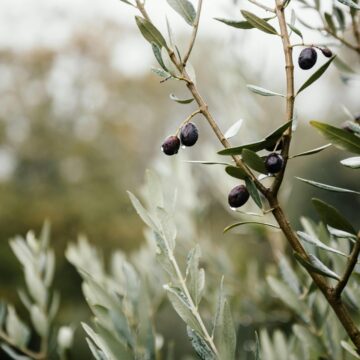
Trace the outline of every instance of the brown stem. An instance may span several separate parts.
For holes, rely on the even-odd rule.
[[[294,104],[295,100],[294,83],[294,66],[292,56],[292,48],[288,34],[286,21],[284,12],[283,1],[276,0],[276,15],[278,19],[284,52],[285,60],[286,84],[287,91],[286,102],[286,122],[292,120],[294,115]],[[282,170],[276,177],[273,183],[271,190],[274,196],[276,196],[280,188],[284,175],[288,158],[289,150],[291,141],[292,133],[291,125],[284,135],[283,139],[284,143],[282,154],[284,161],[284,165]]]
[[[334,293],[336,297],[340,297],[342,292],[346,286],[353,271],[357,263],[360,251],[360,233],[358,237],[358,238],[352,250],[347,266],[343,275],[341,279],[335,288]]]

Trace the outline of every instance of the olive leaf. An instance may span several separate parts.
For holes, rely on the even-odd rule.
[[[187,0],[167,0],[167,2],[177,13],[181,15],[186,22],[190,25],[193,26],[195,21],[196,16],[196,12],[191,2]]]
[[[317,182],[310,180],[298,177],[295,177],[299,180],[306,183],[318,188],[330,191],[337,192],[346,193],[350,193],[358,195],[360,195],[360,192],[344,188],[337,187],[322,183]]]
[[[225,170],[227,174],[235,178],[243,180],[248,176],[246,172],[241,168],[234,166],[229,165],[231,166],[226,166]]]
[[[352,157],[340,161],[341,164],[347,167],[349,167],[355,169],[360,168],[360,157]]]
[[[297,92],[296,96],[297,95],[311,85],[323,75],[331,63],[335,58],[337,56],[333,56],[324,64],[310,76],[300,88]]]
[[[244,29],[252,29],[255,27],[248,21],[243,21],[245,20],[240,21],[227,19],[219,18],[214,18],[214,19],[223,23],[229,26],[231,26],[235,28]],[[262,20],[267,21],[273,19],[273,17],[269,17],[265,18],[262,18]]]
[[[303,39],[303,36],[300,30],[298,29],[293,25],[288,23],[287,25],[288,25],[290,29],[302,39]]]
[[[136,6],[129,1],[127,0],[119,0],[125,3],[134,7]]]
[[[273,224],[267,223],[258,222],[254,221],[244,221],[242,222],[238,222],[230,225],[224,228],[223,233],[225,233],[236,227],[238,227],[244,225],[250,224],[261,225],[268,226],[273,228],[280,229],[279,226]]]
[[[252,25],[256,28],[264,32],[269,34],[273,34],[277,35],[277,31],[276,30],[273,26],[269,24],[263,19],[250,12],[245,10],[241,10],[241,12],[245,19]]]
[[[266,148],[266,147],[275,145],[282,136],[285,131],[292,125],[292,120],[282,125],[278,128],[268,135],[264,139],[257,142],[247,144],[235,147],[224,149],[219,151],[218,154],[223,155],[240,155],[244,149],[248,149],[257,152]]]
[[[259,208],[262,209],[262,203],[259,192],[258,191],[253,181],[248,177],[245,178],[246,187],[251,197]]]
[[[304,267],[311,272],[314,272],[322,275],[328,277],[332,278],[336,280],[340,280],[340,278],[335,272],[330,269],[324,264],[316,257],[312,254],[308,254],[308,260],[305,260],[301,255],[296,252],[294,254],[295,259]]]
[[[344,253],[338,250],[332,248],[326,245],[322,242],[316,237],[314,237],[304,232],[298,231],[297,230],[297,234],[301,240],[312,245],[324,250],[330,252],[346,257],[348,256]]]
[[[299,153],[300,154],[293,155],[289,157],[290,159],[293,158],[304,156],[312,155],[320,152],[326,149],[332,145],[333,144],[326,144],[326,145],[303,152]]]
[[[153,73],[160,77],[165,79],[173,77],[172,76],[172,75],[164,70],[162,69],[152,67],[151,70]]]
[[[181,99],[176,96],[177,95],[171,94],[169,96],[171,100],[172,100],[178,103],[183,104],[188,104],[194,101],[194,98],[182,99]]]
[[[162,58],[161,51],[161,50],[158,45],[154,42],[151,43],[153,52],[156,59],[159,64],[165,72],[168,72],[168,70],[165,65]]]
[[[333,33],[334,33],[338,32],[336,31],[336,27],[333,20],[332,15],[326,12],[325,11],[324,16],[325,20],[328,26]]]
[[[348,150],[356,154],[360,154],[360,138],[355,135],[348,132],[344,130],[325,123],[314,121],[310,121],[310,124],[317,129],[337,147],[344,150]]]
[[[166,42],[164,38],[157,28],[149,21],[146,19],[139,16],[135,16],[136,23],[141,33],[146,40],[151,44],[151,43],[155,43],[160,49],[163,47],[167,48],[167,46]]]
[[[229,139],[233,137],[237,134],[240,129],[242,125],[243,121],[242,119],[241,119],[237,121],[225,132],[224,137],[227,139]]]
[[[229,303],[225,296],[223,288],[223,277],[220,286],[219,295],[216,312],[213,331],[215,342],[219,351],[219,358],[224,359],[233,360],[235,359],[236,341],[236,334]]]
[[[329,225],[334,228],[348,232],[352,234],[356,234],[356,231],[346,218],[342,216],[338,210],[332,206],[319,199],[313,198],[312,201],[318,213],[325,224]]]
[[[277,93],[270,90],[268,90],[264,88],[257,86],[249,84],[247,85],[246,85],[249,90],[257,94],[264,96],[276,96],[285,97],[283,94]]]
[[[254,152],[253,151],[248,149],[244,149],[242,152],[242,158],[245,163],[254,170],[255,170],[259,172],[264,174],[268,173],[265,167],[263,159]]]

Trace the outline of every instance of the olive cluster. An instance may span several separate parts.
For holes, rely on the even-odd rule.
[[[163,152],[167,155],[171,156],[172,155],[177,154],[180,147],[180,145],[187,146],[193,146],[197,142],[199,135],[197,127],[192,123],[190,122],[181,127],[180,132],[180,138],[176,135],[169,136],[163,143],[161,148]]]
[[[272,152],[265,157],[264,163],[265,167],[269,174],[275,174],[280,172],[283,168],[284,164],[284,160],[282,156],[273,150],[281,150],[283,146],[283,140],[281,139],[277,145],[269,146],[265,149]],[[249,197],[249,193],[245,185],[238,185],[231,190],[228,196],[228,204],[233,208],[238,208],[244,205],[248,201]]]
[[[304,70],[306,70],[310,69],[316,64],[317,58],[317,53],[315,49],[315,47],[308,47],[304,49],[300,52],[300,54],[298,60],[299,67]],[[333,55],[331,50],[327,48],[322,48],[318,47],[318,48],[322,53],[324,56],[329,58]]]

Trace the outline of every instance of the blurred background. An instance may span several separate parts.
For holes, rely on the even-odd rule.
[[[78,323],[89,317],[79,286],[81,280],[63,256],[67,243],[75,240],[79,234],[84,234],[106,254],[118,247],[131,253],[143,243],[143,226],[127,199],[126,190],[137,192],[142,184],[146,167],[170,172],[175,163],[180,162],[193,177],[197,190],[193,200],[197,208],[194,220],[213,242],[221,242],[229,253],[236,257],[240,279],[246,271],[245,259],[250,255],[263,271],[267,263],[273,262],[264,233],[245,232],[224,236],[221,229],[241,216],[227,209],[227,193],[237,182],[224,174],[221,168],[189,164],[187,160],[218,160],[216,152],[221,148],[202,118],[195,119],[200,129],[200,139],[196,147],[183,150],[175,157],[167,157],[159,151],[163,139],[176,131],[178,125],[195,109],[195,105],[181,105],[168,98],[171,92],[182,98],[189,96],[181,83],[168,81],[161,85],[150,69],[155,63],[150,46],[143,39],[134,23],[135,10],[117,0],[0,0],[0,27],[0,297],[19,305],[15,284],[21,284],[21,271],[7,243],[10,237],[32,230],[39,231],[46,218],[52,223],[52,241],[57,257],[56,287],[62,292],[62,305],[58,321]],[[246,1],[205,1],[198,39],[191,61],[196,71],[198,85],[223,131],[239,119],[243,119],[242,131],[231,141],[237,145],[257,140],[279,126],[284,120],[284,101],[280,98],[259,97],[249,92],[245,85],[250,83],[284,93],[284,65],[281,44],[278,38],[254,30],[241,31],[215,21],[214,17],[240,19],[240,7],[258,11]],[[338,160],[347,157],[346,153],[328,148],[319,155],[291,160],[282,194],[282,200],[295,227],[299,227],[300,215],[314,215],[309,199],[315,195],[337,206],[355,223],[359,220],[353,208],[359,199],[350,195],[323,193],[295,180],[294,175],[358,190],[359,180],[350,169],[338,169]],[[298,124],[292,147],[294,153],[323,145],[327,142],[309,127],[308,122],[314,119],[339,125],[347,119],[343,105],[354,114],[359,112],[360,78],[346,79],[332,66],[326,76],[299,97],[296,104]],[[148,0],[149,12],[160,29],[165,30],[165,14],[173,27],[180,49],[185,49],[191,29],[161,0]],[[334,46],[333,51],[354,68],[359,68],[359,63],[351,53]],[[78,359],[89,357],[79,328]],[[327,41],[315,34],[304,30],[305,42]],[[296,68],[296,85],[300,85],[310,75]],[[181,324],[174,312],[170,312],[169,330],[174,322]],[[307,21],[316,23],[317,19],[310,16]],[[319,55],[319,64],[327,60]],[[295,48],[294,59],[301,49]]]

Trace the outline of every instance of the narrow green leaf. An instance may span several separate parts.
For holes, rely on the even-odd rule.
[[[137,16],[135,16],[136,23],[140,31],[146,40],[151,44],[151,43],[155,43],[160,49],[163,47],[167,48],[167,45],[165,40],[161,33],[159,31],[151,22],[144,18]]]
[[[259,192],[258,191],[255,185],[251,179],[247,177],[245,179],[246,187],[251,197],[259,208],[262,209],[262,203]]]
[[[240,21],[227,19],[219,18],[214,18],[214,19],[223,23],[229,26],[240,29],[252,29],[255,27],[247,21]],[[272,17],[268,17],[266,18],[261,18],[265,21],[268,21],[274,18]]]
[[[147,225],[155,230],[159,228],[158,227],[148,212],[142,205],[135,195],[134,195],[129,191],[127,191],[128,195],[133,206],[140,217],[145,223]]]
[[[344,130],[325,123],[314,121],[310,121],[310,124],[317,129],[336,146],[341,149],[350,151],[357,154],[360,154],[360,138],[355,135]]]
[[[219,165],[232,166],[228,163],[218,162],[209,161],[193,160],[189,160],[185,162],[190,163],[196,164],[209,165]]]
[[[291,24],[287,24],[292,31],[296,34],[302,39],[303,39],[303,36],[300,30],[295,27],[295,26]]]
[[[324,223],[334,228],[348,232],[353,234],[357,234],[355,230],[348,220],[341,215],[337,209],[319,199],[313,198],[312,202]]]
[[[235,178],[239,179],[244,180],[247,176],[246,172],[241,168],[233,166],[226,166],[225,170],[227,174]]]
[[[170,94],[169,96],[171,100],[172,100],[178,103],[183,104],[188,104],[194,101],[194,98],[182,99],[179,98],[173,94]]]
[[[262,150],[269,146],[275,145],[277,141],[281,138],[283,134],[291,125],[293,121],[289,121],[278,128],[265,137],[266,138],[260,141],[239,146],[221,150],[217,154],[224,155],[240,155],[244,149],[248,149],[257,152]]]
[[[330,191],[337,192],[346,193],[350,193],[360,195],[360,192],[344,188],[341,188],[325,184],[317,182],[311,180],[305,179],[299,177],[295,177],[299,180],[306,183],[319,188]]]
[[[281,276],[284,282],[299,296],[301,295],[301,287],[297,276],[289,262],[286,255],[282,255],[279,262],[279,265]]]
[[[263,19],[250,12],[245,10],[241,10],[241,12],[245,19],[252,25],[256,28],[264,32],[269,34],[273,34],[277,35],[277,31],[276,30],[273,26],[269,24]]]
[[[214,354],[209,346],[203,338],[201,337],[194,331],[188,326],[187,327],[187,333],[190,340],[194,349],[200,358],[202,360],[214,360],[216,359],[215,354]]]
[[[343,11],[339,7],[335,6],[333,8],[335,16],[337,20],[341,31],[343,31],[345,28],[345,16]]]
[[[311,236],[306,233],[299,231],[297,231],[297,234],[301,240],[306,242],[310,244],[326,251],[334,253],[342,256],[347,257],[347,254],[344,253],[338,250],[332,248],[328,246],[323,243],[317,238]]]
[[[267,171],[265,167],[263,159],[254,152],[248,149],[244,149],[242,153],[242,159],[250,168],[266,175]]]
[[[151,70],[153,73],[160,77],[165,79],[173,77],[172,76],[171,74],[167,72],[162,69],[152,67]]]
[[[352,157],[340,161],[341,164],[347,167],[349,167],[355,169],[360,168],[360,157]]]
[[[246,85],[249,90],[257,94],[264,96],[276,96],[285,97],[283,94],[277,93],[255,85],[247,84],[249,85]]]
[[[214,338],[217,347],[219,351],[219,358],[224,359],[228,359],[230,360],[235,359],[236,341],[236,334],[232,317],[229,304],[224,294],[223,289],[223,281],[222,279],[220,289],[219,298],[217,306],[217,313],[215,317],[214,330],[215,337]]]
[[[332,32],[336,34],[337,30],[332,17],[330,13],[325,12],[324,14],[325,20],[328,26]]]
[[[162,58],[161,53],[161,49],[159,47],[156,43],[153,42],[151,43],[153,52],[156,59],[159,64],[165,72],[168,72],[168,70],[165,65]]]
[[[340,277],[334,272],[325,265],[317,258],[313,255],[309,253],[308,259],[309,257],[309,261],[305,260],[301,255],[295,252],[294,255],[296,259],[301,265],[311,272],[314,272],[322,275],[328,277],[332,278],[336,280],[340,280]]]
[[[341,340],[341,346],[350,354],[356,359],[360,359],[360,355],[356,352],[356,350],[353,346],[353,345],[343,340]]]
[[[167,2],[178,14],[182,16],[185,21],[190,25],[193,27],[196,16],[196,12],[191,2],[187,0],[167,0]]]
[[[332,145],[333,144],[326,144],[326,145],[303,152],[292,156],[290,156],[290,158],[294,158],[304,156],[312,155],[320,152],[326,149]]]
[[[353,1],[351,0],[337,0],[337,1],[354,9],[359,10],[360,10],[360,6]]]
[[[237,121],[225,132],[224,137],[227,139],[229,139],[235,136],[236,136],[242,125],[243,121],[242,119],[241,119]]]
[[[311,85],[323,75],[331,63],[335,58],[337,56],[334,56],[331,58],[324,64],[311,75],[300,88],[297,93],[297,95]]]
[[[285,131],[291,126],[293,121],[291,120],[286,123],[282,125],[271,133],[265,137],[265,140],[275,140],[275,143],[280,139]]]
[[[186,297],[180,289],[167,285],[165,285],[164,288],[167,292],[170,301],[175,310],[185,323],[200,334],[203,335],[201,328],[193,313],[192,312]]]
[[[225,228],[224,228],[223,232],[225,233],[234,228],[240,226],[250,224],[261,225],[268,226],[274,228],[279,229],[279,226],[273,224],[267,223],[258,222],[254,221],[244,221],[242,222],[238,222],[228,226]]]

